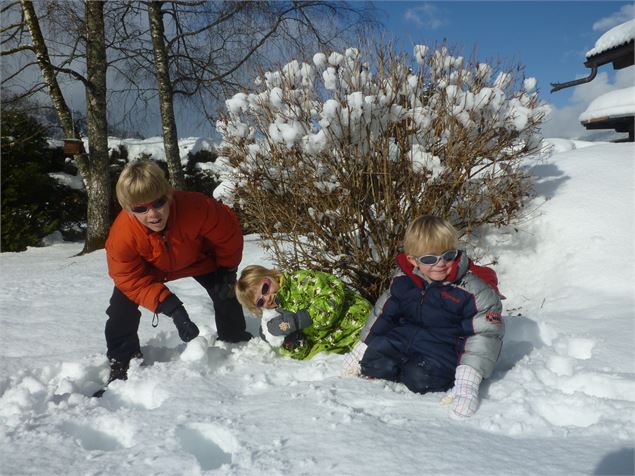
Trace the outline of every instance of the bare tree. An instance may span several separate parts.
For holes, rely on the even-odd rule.
[[[110,206],[111,192],[109,168],[106,94],[107,90],[106,77],[107,66],[106,59],[106,45],[104,21],[104,3],[99,1],[87,1],[85,5],[86,47],[86,59],[87,77],[86,88],[87,118],[90,160],[84,178],[88,195],[87,226],[87,234],[84,251],[88,252],[103,248],[107,237],[110,225]]]
[[[27,50],[32,51],[35,55],[50,96],[51,101],[56,112],[62,128],[67,138],[78,138],[75,134],[72,121],[72,116],[69,108],[63,96],[57,80],[57,72],[55,67],[51,62],[48,49],[41,30],[38,18],[33,5],[32,1],[21,0],[20,3],[22,8],[23,18],[23,23],[11,25],[15,28],[27,26],[32,38],[31,44],[22,44],[11,50],[3,50],[3,56],[20,51]]]
[[[184,182],[178,148],[177,124],[174,111],[177,98],[184,99],[188,107],[198,107],[208,118],[214,114],[209,111],[209,104],[218,104],[226,96],[245,86],[248,73],[256,64],[263,65],[273,48],[288,44],[295,45],[295,54],[312,45],[329,46],[345,32],[349,34],[372,23],[369,8],[351,8],[343,2],[307,1],[302,2],[166,1],[152,1],[142,4],[132,1],[129,14],[146,6],[152,43],[152,55],[146,54],[150,49],[143,49],[144,37],[131,35],[129,31],[123,31],[117,42],[133,67],[124,68],[126,79],[137,85],[152,71],[157,81],[165,153],[171,182],[176,188],[184,188]],[[340,19],[347,24],[341,31],[327,31],[326,24],[331,30],[335,19]],[[320,18],[329,18],[329,23],[320,23]]]
[[[170,180],[173,186],[178,189],[185,189],[185,182],[180,160],[177,129],[174,111],[174,96],[172,82],[170,78],[168,50],[165,41],[163,20],[161,8],[163,2],[153,1],[148,3],[148,16],[152,41],[161,115],[163,138],[165,154]]]
[[[106,86],[106,48],[103,10],[104,4],[100,2],[86,2],[85,11],[86,76],[70,68],[53,64],[49,54],[49,49],[42,33],[39,20],[32,1],[20,0],[24,25],[30,33],[32,40],[30,44],[22,44],[12,51],[3,51],[3,54],[26,50],[32,51],[35,55],[54,108],[66,138],[77,138],[68,104],[64,98],[57,77],[60,72],[68,73],[83,83],[86,89],[89,155],[77,154],[75,159],[86,186],[88,200],[87,217],[87,234],[83,252],[89,252],[103,248],[110,226],[110,207],[111,195],[107,135]]]

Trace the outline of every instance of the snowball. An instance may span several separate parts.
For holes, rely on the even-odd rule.
[[[362,93],[358,91],[351,94],[347,96],[347,102],[349,107],[353,109],[360,109],[362,106],[364,102],[364,98]]]
[[[497,88],[503,89],[510,83],[511,79],[512,79],[510,74],[505,72],[500,72],[494,82],[494,86],[499,87]]]
[[[293,147],[297,139],[303,135],[303,131],[301,126],[297,121],[292,123],[285,123],[279,122],[270,124],[268,128],[269,135],[272,141],[278,143],[284,143],[288,149],[289,148]]]
[[[338,78],[336,69],[333,67],[328,67],[322,74],[324,82],[324,87],[329,90],[333,90],[337,89]]]
[[[426,151],[424,147],[418,144],[413,145],[409,155],[412,161],[412,166],[414,171],[420,173],[426,171],[431,172],[433,178],[434,178],[441,174],[443,170],[443,166],[441,164],[440,158]]]
[[[412,112],[412,117],[418,129],[424,129],[424,130],[428,128],[432,122],[432,115],[429,107],[415,107]]]
[[[475,107],[483,107],[488,105],[492,98],[494,94],[492,88],[483,88],[474,96]]]
[[[299,72],[302,79],[302,86],[312,89],[316,73],[314,67],[307,63],[302,63],[302,65]]]
[[[321,116],[323,118],[331,120],[339,116],[339,112],[341,111],[341,104],[337,100],[333,99],[328,99],[323,105]]]
[[[482,79],[486,81],[490,79],[492,73],[492,69],[491,66],[485,63],[479,63],[477,66],[477,76]]]
[[[525,128],[528,122],[531,111],[527,108],[522,105],[518,99],[514,98],[515,99],[510,100],[508,106],[507,117],[511,122],[514,128],[519,131]]]
[[[308,154],[312,155],[316,155],[323,151],[326,147],[327,143],[327,138],[324,130],[320,130],[317,134],[308,134],[302,138],[303,146],[303,150]]]
[[[339,66],[344,59],[343,55],[337,52],[332,52],[328,59],[329,64],[333,66]]]
[[[345,54],[346,58],[348,58],[354,60],[358,58],[359,56],[359,49],[355,48],[349,48],[345,50]]]
[[[403,107],[397,104],[392,104],[391,108],[390,109],[390,118],[391,120],[396,122],[402,119],[406,113]]]
[[[459,88],[455,85],[450,85],[445,88],[447,97],[449,102],[453,102],[457,99],[460,98],[460,92]]]
[[[242,111],[247,110],[248,103],[247,102],[247,95],[244,93],[237,93],[232,98],[225,100],[226,106],[230,113],[237,114]]]
[[[536,87],[537,82],[536,78],[532,77],[528,78],[527,77],[524,81],[523,86],[526,92],[530,93],[534,91]]]
[[[408,86],[411,91],[417,90],[416,89],[418,84],[418,76],[416,75],[409,75],[407,79]]]
[[[185,361],[194,361],[199,360],[205,356],[207,351],[208,343],[205,337],[199,336],[187,343],[186,349],[182,352],[180,356],[180,360]]]
[[[278,87],[274,87],[270,92],[269,97],[269,99],[271,103],[274,107],[279,108],[283,105],[283,100],[284,98],[282,89]]]
[[[418,64],[423,65],[425,61],[425,57],[428,51],[428,47],[425,45],[415,45],[414,48],[414,52],[415,58]]]
[[[295,75],[299,72],[300,67],[298,61],[296,60],[292,60],[292,61],[283,66],[282,71],[287,77],[291,77]]]
[[[277,72],[265,72],[265,81],[268,88],[271,88],[282,85],[282,77],[280,71],[275,71]]]
[[[327,63],[327,59],[325,54],[323,53],[316,53],[313,57],[313,62],[317,67],[321,68],[325,67]]]

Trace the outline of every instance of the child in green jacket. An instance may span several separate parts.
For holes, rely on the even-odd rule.
[[[359,340],[360,333],[372,308],[371,304],[359,294],[347,287],[341,279],[331,274],[318,271],[304,270],[284,273],[276,269],[269,269],[255,264],[244,268],[236,284],[236,295],[240,303],[254,315],[261,318],[261,334],[273,347],[279,347],[279,353],[301,360],[309,359],[321,351],[343,354],[349,352]]]

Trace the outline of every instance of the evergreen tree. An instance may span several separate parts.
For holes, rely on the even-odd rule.
[[[58,193],[55,181],[47,174],[52,165],[52,157],[46,141],[44,128],[34,119],[20,112],[3,111],[1,150],[2,155],[1,168],[1,251],[23,251],[28,246],[38,245],[43,237],[57,229],[60,223],[56,197]]]

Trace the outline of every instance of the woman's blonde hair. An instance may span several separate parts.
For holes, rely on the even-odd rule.
[[[131,163],[126,166],[120,175],[116,185],[116,192],[117,198],[122,208],[128,209],[135,205],[146,203],[157,199],[163,196],[171,197],[172,193],[172,188],[163,171],[155,162],[145,160]]]
[[[426,254],[434,254],[439,255],[448,250],[455,249],[458,247],[458,232],[449,221],[439,217],[431,215],[423,215],[415,219],[407,228],[404,239],[404,250],[407,255],[414,256],[420,256]]]
[[[255,316],[262,316],[262,310],[256,307],[255,302],[261,291],[261,284],[263,279],[267,277],[272,278],[279,282],[282,274],[279,270],[273,269],[269,269],[259,265],[251,265],[244,268],[235,286],[236,296],[241,305],[249,310]]]

